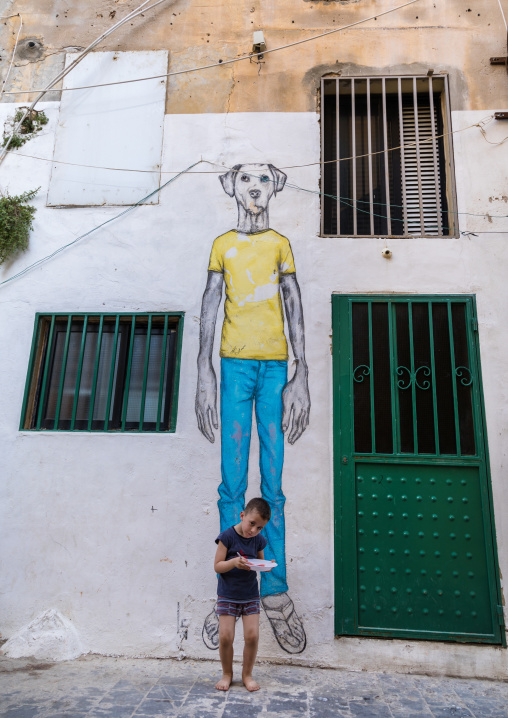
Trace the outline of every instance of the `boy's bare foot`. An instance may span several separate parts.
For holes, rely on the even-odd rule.
[[[215,686],[216,689],[220,691],[228,691],[230,687],[232,680],[232,675],[223,674],[222,678],[219,680]]]
[[[259,690],[260,688],[259,684],[251,677],[253,676],[242,676],[242,681],[246,688],[249,692],[253,692]]]

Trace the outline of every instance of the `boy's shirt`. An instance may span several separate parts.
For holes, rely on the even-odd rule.
[[[231,571],[218,575],[218,596],[237,602],[246,602],[260,597],[256,571],[250,571],[234,568]],[[237,533],[233,526],[220,533],[215,542],[221,541],[227,550],[226,561],[234,558],[239,554],[247,559],[257,558],[258,552],[264,550],[267,544],[266,538],[260,534],[251,538],[244,538]]]
[[[279,284],[280,275],[295,273],[294,261],[289,239],[270,229],[249,234],[232,230],[216,238],[212,247],[208,270],[223,274],[226,294],[224,308],[225,316],[223,325],[220,357],[259,360],[287,360],[288,354]]]

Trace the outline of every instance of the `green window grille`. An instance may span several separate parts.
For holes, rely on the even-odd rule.
[[[36,314],[35,326],[20,427],[24,430],[47,430],[121,432],[173,432],[176,426],[179,374],[183,321],[183,313],[118,314],[79,314]]]

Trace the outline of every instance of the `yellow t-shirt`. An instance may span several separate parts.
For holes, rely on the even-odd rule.
[[[279,285],[279,275],[294,273],[295,267],[289,239],[270,229],[252,234],[245,234],[233,229],[215,239],[210,256],[209,271],[223,273],[226,289],[225,312],[220,353],[220,357],[262,360],[287,360],[288,355]]]

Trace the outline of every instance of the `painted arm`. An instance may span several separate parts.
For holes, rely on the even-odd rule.
[[[222,296],[223,275],[217,272],[209,271],[205,290],[203,295],[200,320],[200,344],[198,358],[198,377],[195,407],[199,431],[212,443],[216,440],[212,428],[218,429],[217,400],[217,382],[212,360],[212,355],[217,314]]]
[[[280,276],[280,281],[288,325],[289,336],[296,364],[296,369],[293,376],[286,385],[283,391],[283,408],[282,429],[284,433],[289,429],[288,440],[290,444],[294,444],[300,437],[308,425],[311,402],[308,385],[308,369],[305,359],[305,344],[303,311],[299,286],[295,273]]]

